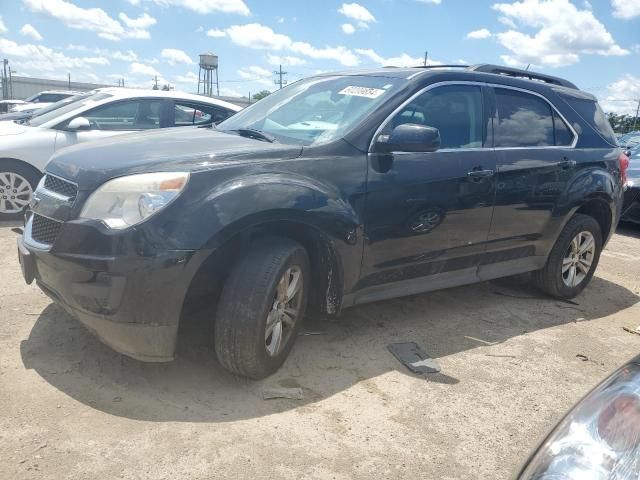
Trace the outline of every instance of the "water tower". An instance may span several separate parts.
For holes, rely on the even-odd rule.
[[[208,96],[213,96],[214,91],[213,90],[214,80],[213,76],[215,71],[215,79],[216,93],[219,97],[218,68],[218,56],[210,52],[207,52],[199,55],[200,59],[199,64],[198,93],[200,95],[200,87],[202,83],[202,94]]]

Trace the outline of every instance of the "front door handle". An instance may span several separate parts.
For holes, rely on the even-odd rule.
[[[474,170],[467,172],[467,176],[473,178],[481,178],[490,177],[494,175],[494,170],[474,169]]]

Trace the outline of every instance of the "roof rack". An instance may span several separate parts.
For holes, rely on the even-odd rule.
[[[471,71],[495,74],[540,81],[551,84],[579,90],[576,85],[568,81],[558,77],[543,74],[526,70],[489,64],[479,64],[468,67],[467,70]]]
[[[419,65],[412,68],[416,68],[429,69],[446,68],[460,68],[467,69],[471,67],[469,65],[457,64],[443,64],[441,65]]]

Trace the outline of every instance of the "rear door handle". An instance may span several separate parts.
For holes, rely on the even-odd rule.
[[[467,176],[473,178],[481,178],[490,177],[494,175],[494,170],[487,170],[477,169],[479,170],[474,170],[467,172]]]
[[[557,164],[560,168],[565,169],[572,168],[576,166],[577,162],[574,160],[565,159]]]

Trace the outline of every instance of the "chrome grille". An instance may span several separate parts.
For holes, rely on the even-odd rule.
[[[49,245],[53,244],[57,236],[62,225],[62,223],[34,213],[31,229],[31,236],[36,242]]]
[[[77,186],[72,183],[55,176],[50,175],[46,175],[44,185],[45,189],[58,194],[71,198],[75,198],[77,194]]]

